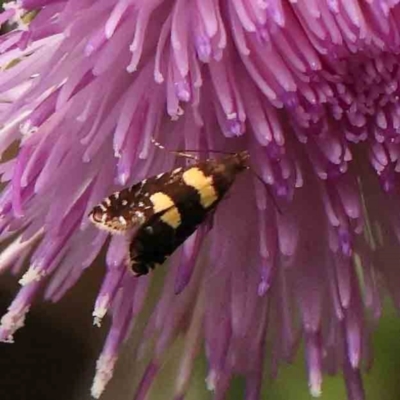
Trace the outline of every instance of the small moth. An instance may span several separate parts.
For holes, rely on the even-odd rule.
[[[111,195],[95,206],[89,215],[90,219],[98,228],[106,230],[114,234],[120,234],[134,232],[129,245],[129,266],[135,275],[142,275],[146,274],[157,265],[162,264],[200,225],[215,209],[233,183],[239,173],[249,168],[248,163],[249,156],[248,151],[244,151],[226,156],[220,160],[209,160],[197,163],[187,167],[175,169],[144,180]]]

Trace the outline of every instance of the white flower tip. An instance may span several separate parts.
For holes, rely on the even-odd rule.
[[[217,374],[215,370],[211,370],[208,375],[205,381],[206,382],[206,386],[209,391],[215,391],[217,379],[218,379]]]
[[[322,393],[322,378],[320,373],[316,372],[317,373],[311,373],[311,375],[309,381],[309,390],[312,397],[320,397]]]
[[[100,297],[96,303],[95,308],[92,314],[94,318],[93,323],[95,326],[100,327],[101,325],[102,320],[106,314],[108,310],[110,301],[110,299],[109,295],[104,295]]]
[[[128,178],[128,174],[126,173],[122,173],[118,175],[117,179],[118,183],[122,186],[125,186],[127,182]]]
[[[104,382],[101,381],[99,377],[96,377],[91,388],[91,396],[96,399],[98,399],[101,395],[103,392],[105,388],[105,386]]]
[[[164,76],[158,71],[154,73],[154,78],[155,82],[160,84],[164,82]]]
[[[359,351],[352,351],[349,358],[350,360],[350,365],[351,365],[353,369],[358,369],[360,365],[360,360],[361,356]]]
[[[148,153],[149,152],[145,149],[143,150],[139,153],[138,159],[139,158],[141,160],[147,159]]]
[[[318,387],[310,386],[310,392],[311,396],[316,398],[321,396],[322,395],[322,391],[320,386]]]
[[[7,343],[14,343],[13,335],[16,331],[24,326],[25,318],[26,315],[29,310],[29,306],[15,309],[11,309],[1,318],[0,325],[0,341]]]
[[[33,282],[39,282],[46,274],[46,272],[37,267],[33,266],[28,269],[28,270],[22,277],[19,281],[20,286],[25,286]]]
[[[5,326],[6,325],[1,324],[0,329],[0,342],[3,343],[13,344],[14,342],[14,340],[13,335],[15,331],[9,327]]]
[[[118,21],[115,20],[110,18],[107,22],[105,26],[105,35],[107,40],[109,40],[114,34],[117,24]]]
[[[137,65],[135,64],[131,64],[127,66],[126,69],[128,73],[132,73],[136,71],[137,69]]]
[[[97,362],[96,368],[96,372],[91,389],[91,397],[98,399],[104,391],[107,384],[112,377],[115,364],[117,358],[114,356],[105,355],[101,355]]]
[[[263,280],[259,283],[257,291],[259,296],[262,297],[266,294],[270,286],[268,282],[265,280]]]
[[[14,339],[12,335],[10,335],[5,338],[0,340],[3,343],[13,344],[14,343]]]
[[[237,119],[238,117],[237,113],[235,112],[230,112],[232,113],[227,113],[226,116],[228,120],[230,120]]]

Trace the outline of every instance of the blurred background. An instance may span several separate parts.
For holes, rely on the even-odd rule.
[[[29,400],[36,398],[43,400],[77,400],[90,399],[90,388],[95,368],[95,362],[101,350],[108,326],[107,320],[98,328],[92,325],[92,310],[96,292],[104,272],[101,266],[96,266],[87,271],[77,285],[58,304],[37,303],[28,316],[24,328],[17,332],[14,344],[0,343],[0,399],[5,400]],[[370,371],[364,374],[365,389],[368,399],[395,400],[400,398],[400,319],[388,300],[384,315],[373,336],[374,365]],[[277,380],[272,382],[266,377],[263,391],[263,400],[298,400],[313,399],[308,392],[303,356],[300,351],[294,364],[281,368]],[[125,352],[121,356],[113,378],[101,399],[106,400],[133,400],[134,388],[141,373],[134,364],[134,356],[127,343]],[[204,358],[199,357],[189,394],[186,399],[212,399],[212,393],[208,392],[205,385],[206,365]],[[173,370],[166,365],[161,377],[149,395],[149,399],[168,399],[174,385]],[[329,377],[324,378],[322,400],[346,400],[346,391],[341,377]],[[19,286],[16,278],[4,274],[0,281],[0,315],[4,314]],[[244,398],[244,383],[238,378],[232,383],[227,400]]]

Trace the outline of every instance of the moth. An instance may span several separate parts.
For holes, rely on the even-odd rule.
[[[212,159],[196,163],[184,168],[179,168],[151,177],[113,194],[106,198],[89,213],[90,220],[99,228],[107,230],[113,234],[126,234],[133,232],[129,245],[129,267],[136,276],[147,274],[150,270],[163,263],[205,220],[216,208],[235,180],[236,176],[241,172],[249,168],[248,164],[249,154],[246,150],[236,153],[227,155],[219,160]]]

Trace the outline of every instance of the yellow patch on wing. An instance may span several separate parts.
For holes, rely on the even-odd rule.
[[[161,216],[160,219],[164,222],[170,226],[175,229],[181,224],[181,216],[179,212],[172,199],[167,195],[161,192],[158,192],[149,197],[153,205],[153,210],[155,214],[161,213],[165,211]]]
[[[157,192],[150,196],[150,201],[152,202],[153,206],[153,210],[155,214],[171,208],[175,206],[174,202],[173,201],[169,196],[164,193],[160,192]]]
[[[213,180],[212,176],[207,177],[199,168],[193,167],[183,173],[182,178],[185,184],[194,188],[199,194],[200,198],[200,202],[203,208],[208,208],[215,203],[218,199],[217,193],[214,188],[213,184]]]
[[[162,215],[160,219],[164,222],[170,226],[175,229],[181,224],[181,216],[177,208],[174,205],[174,207],[167,211]]]

